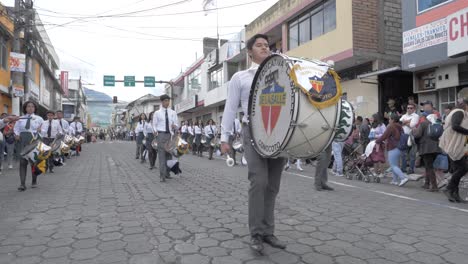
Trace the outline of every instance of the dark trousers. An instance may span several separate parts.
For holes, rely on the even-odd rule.
[[[319,188],[323,187],[327,185],[328,177],[328,169],[331,159],[332,148],[332,144],[330,144],[327,148],[322,151],[317,158],[317,165],[315,175],[315,186]]]
[[[25,158],[20,157],[20,164],[19,168],[20,182],[22,186],[23,186],[27,185],[25,183],[27,175],[27,171],[29,163],[28,160],[24,159]],[[22,132],[20,135],[20,140],[18,146],[18,155],[19,155],[24,147],[28,145],[31,141],[32,137],[31,133],[26,132]],[[32,175],[32,183],[37,183],[37,176]]]
[[[429,153],[431,154],[427,154],[421,155],[422,160],[423,158],[425,169],[425,183],[424,185],[428,187],[431,186],[432,189],[436,189],[438,188],[437,181],[434,168],[433,169],[433,164],[438,154],[436,153]]]
[[[50,156],[47,160],[46,165],[47,165],[46,170],[52,171],[54,167],[54,159],[53,154],[52,152]],[[54,139],[52,138],[43,138],[43,143],[49,146],[51,146]]]
[[[169,171],[167,165],[167,160],[171,160],[172,159],[172,155],[170,153],[166,152],[165,147],[166,143],[171,140],[171,134],[169,133],[165,133],[159,132],[157,136],[158,148],[159,163],[160,177],[162,179],[169,177]]]
[[[448,190],[453,191],[458,191],[460,181],[462,177],[466,174],[468,170],[467,165],[467,159],[468,158],[464,157],[462,159],[455,161],[453,161],[454,171],[454,172],[449,183],[447,187]]]
[[[157,152],[152,146],[152,141],[154,140],[154,136],[152,133],[148,133],[146,139],[146,149],[148,153],[148,158],[150,165],[150,167],[154,167],[157,156]]]

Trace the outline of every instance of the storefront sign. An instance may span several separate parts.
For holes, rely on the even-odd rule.
[[[19,85],[15,84],[11,87],[13,87],[13,93],[15,97],[23,97],[24,95],[24,87],[23,85]]]
[[[448,46],[447,53],[449,57],[468,52],[468,8],[459,11],[447,17],[448,29]]]
[[[26,66],[26,59],[25,54],[10,52],[10,71],[15,72],[25,72]]]
[[[194,95],[178,104],[175,105],[175,109],[176,113],[181,113],[188,110],[196,107],[197,105],[197,95]]]
[[[447,17],[442,19],[438,20],[411,30],[405,31],[403,34],[403,52],[404,54],[425,48],[440,44],[447,42]]]
[[[68,97],[69,93],[68,86],[69,81],[68,80],[68,71],[61,71],[60,79],[62,91],[64,96]]]

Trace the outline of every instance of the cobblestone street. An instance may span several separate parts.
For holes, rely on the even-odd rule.
[[[317,192],[313,187],[313,166],[305,166],[302,173],[292,168],[284,174],[277,206],[276,233],[279,238],[288,242],[287,250],[278,250],[267,247],[265,256],[256,256],[250,251],[247,223],[247,193],[248,183],[245,167],[228,168],[223,160],[210,161],[190,155],[182,157],[182,176],[177,176],[163,184],[159,182],[158,170],[149,171],[147,163],[142,164],[134,158],[135,144],[128,142],[85,144],[81,156],[68,161],[65,167],[57,168],[55,174],[39,175],[39,188],[30,190],[30,175],[27,182],[28,191],[21,193],[17,191],[19,180],[17,169],[4,171],[0,178],[0,263],[41,263],[45,264],[124,263],[140,264],[155,263],[208,263],[217,264],[246,263],[276,263],[280,264],[297,263],[360,263],[379,264],[402,263],[467,263],[468,231],[468,206],[464,204],[450,204],[442,193],[428,193],[419,188],[420,183],[411,182],[404,189],[386,184],[369,184],[330,176],[330,185],[337,190],[333,192]]]

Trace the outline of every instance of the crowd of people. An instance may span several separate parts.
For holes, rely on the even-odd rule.
[[[19,191],[26,191],[26,178],[28,174],[28,167],[30,164],[32,178],[31,187],[36,188],[38,184],[37,181],[37,176],[41,173],[33,162],[26,157],[21,155],[24,149],[29,149],[39,141],[50,147],[55,140],[61,140],[66,135],[77,137],[83,135],[84,129],[79,117],[75,117],[71,123],[63,119],[63,111],[47,111],[46,120],[36,114],[37,104],[32,101],[26,101],[23,105],[23,116],[8,115],[5,113],[1,115],[0,119],[1,138],[3,139],[0,145],[0,171],[4,169],[3,161],[7,161],[8,169],[14,169],[14,160],[19,160],[19,170],[20,182]],[[54,167],[57,165],[61,166],[65,164],[66,155],[57,155],[50,154],[45,162],[45,172],[54,173]],[[75,155],[79,157],[81,150],[81,144],[77,144],[74,148]],[[70,159],[70,154],[66,156]]]

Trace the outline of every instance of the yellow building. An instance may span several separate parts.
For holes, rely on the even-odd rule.
[[[402,101],[412,94],[412,84],[411,77],[400,70],[401,40],[401,0],[391,0],[385,1],[369,0],[280,0],[246,27],[246,40],[258,32],[269,36],[271,45],[270,49],[278,51],[294,57],[302,57],[318,59],[325,61],[333,60],[336,69],[342,79],[342,85],[348,99],[355,107],[357,114],[367,117],[378,111],[383,112],[387,98],[398,98]]]
[[[14,31],[14,24],[12,20],[8,16],[6,8],[0,4],[0,113],[6,112],[7,113],[11,113],[11,108],[12,104],[10,95],[9,90],[11,79],[9,64],[9,56],[12,48],[12,44]]]

